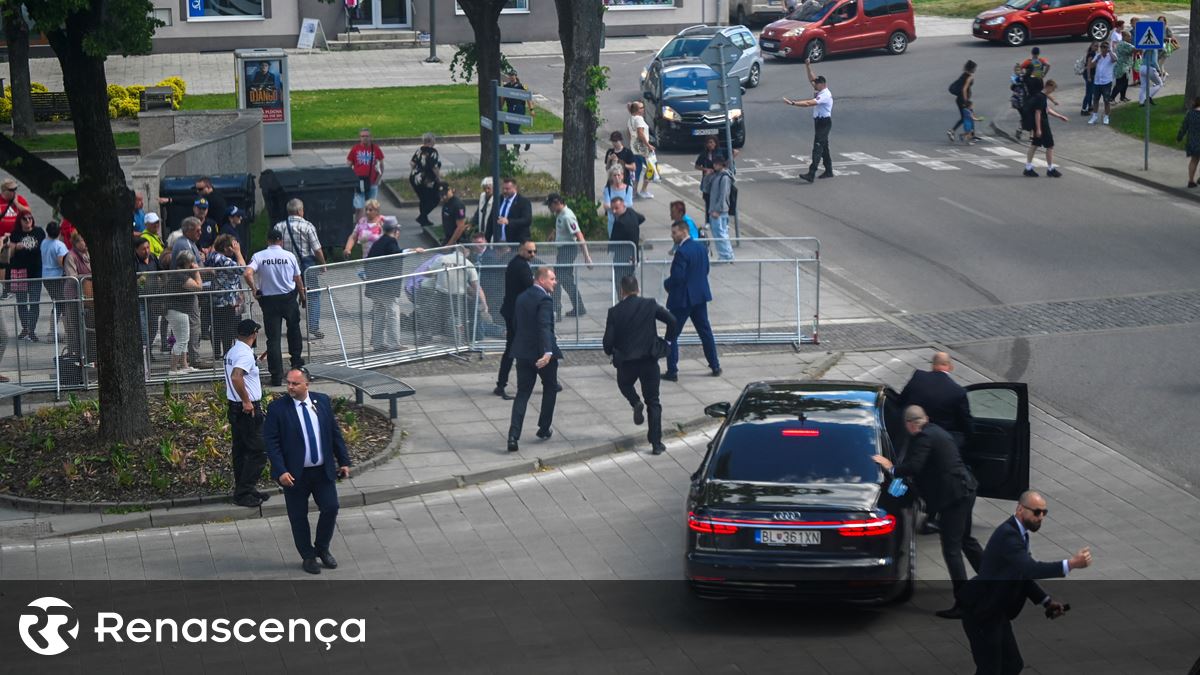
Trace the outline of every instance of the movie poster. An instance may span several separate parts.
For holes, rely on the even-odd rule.
[[[280,60],[265,59],[260,61],[246,61],[245,85],[246,89],[245,98],[247,108],[262,108],[264,123],[284,123],[284,107]]]

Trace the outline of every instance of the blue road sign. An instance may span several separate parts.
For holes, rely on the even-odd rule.
[[[1160,50],[1164,49],[1165,32],[1165,25],[1163,22],[1142,20],[1136,24],[1133,39],[1134,47],[1139,50]]]

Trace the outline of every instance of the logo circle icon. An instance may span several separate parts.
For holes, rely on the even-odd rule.
[[[71,645],[63,638],[64,631],[73,640],[78,637],[79,623],[70,604],[56,597],[46,596],[30,602],[26,608],[36,611],[23,613],[19,618],[18,626],[21,639],[30,650],[39,655],[50,656],[60,654],[68,650]]]

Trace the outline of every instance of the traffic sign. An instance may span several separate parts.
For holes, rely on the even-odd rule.
[[[700,61],[719,73],[725,72],[731,66],[735,64],[740,56],[741,50],[734,46],[730,39],[722,33],[717,33],[698,57]]]
[[[554,141],[554,134],[499,134],[499,144],[504,145],[539,144],[552,144]]]
[[[481,126],[485,129],[490,130],[493,128],[492,121],[489,117],[481,116],[480,121]]]
[[[497,93],[500,98],[528,101],[532,101],[532,96],[530,92],[526,90],[504,87],[497,87]]]
[[[722,106],[722,81],[718,79],[709,80],[707,84],[709,111],[716,111],[725,108],[733,109],[742,107],[741,86],[737,77],[726,77],[725,82],[725,88],[728,98]]]
[[[504,111],[497,111],[497,119],[502,122],[524,126],[531,126],[533,123],[533,119],[531,116],[512,113]]]
[[[1160,50],[1164,49],[1165,34],[1165,25],[1163,22],[1142,20],[1135,25],[1134,36],[1134,47],[1139,50]]]

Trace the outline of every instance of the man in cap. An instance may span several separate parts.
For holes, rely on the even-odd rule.
[[[145,214],[144,223],[144,231],[134,234],[139,237],[145,238],[149,245],[151,254],[157,258],[162,256],[165,247],[161,234],[161,222],[157,213],[152,212]]]
[[[254,348],[261,326],[250,318],[238,322],[236,339],[224,358],[225,387],[228,404],[228,417],[232,439],[232,462],[234,486],[233,500],[235,504],[253,508],[268,500],[270,495],[258,491],[256,487],[266,461],[262,429],[264,417],[261,404],[262,392],[257,362],[261,357],[255,357]]]
[[[575,261],[581,249],[586,264],[591,269],[592,261],[584,235],[581,230],[577,217],[565,203],[563,197],[557,193],[551,193],[546,200],[546,204],[555,216],[555,226],[551,240],[557,243],[556,273],[560,285],[556,287],[554,302],[558,319],[562,317],[561,291],[565,290],[571,299],[572,309],[566,313],[567,317],[583,317],[586,313],[575,277]]]
[[[206,255],[211,248],[214,241],[218,233],[218,227],[216,222],[210,215],[210,202],[205,198],[201,197],[193,201],[193,216],[201,222],[200,234],[197,244],[202,253]]]
[[[262,309],[266,332],[268,366],[271,377],[271,386],[281,386],[286,373],[283,367],[280,340],[281,323],[286,322],[287,339],[291,366],[295,368],[304,366],[303,352],[304,342],[300,327],[300,307],[304,306],[307,300],[299,262],[292,253],[282,248],[283,233],[273,228],[267,235],[268,248],[254,254],[244,273],[248,287],[259,299]],[[255,273],[259,275],[255,284]]]
[[[810,184],[816,178],[819,161],[824,163],[825,169],[820,178],[832,178],[834,175],[829,147],[829,136],[832,126],[833,97],[829,90],[824,76],[814,76],[811,67],[811,60],[806,59],[805,64],[807,76],[814,90],[813,98],[804,100],[794,100],[784,97],[784,102],[792,106],[813,108],[814,134],[811,161],[808,172],[799,177]]]

